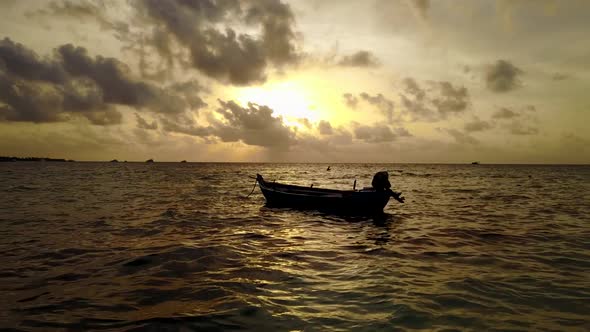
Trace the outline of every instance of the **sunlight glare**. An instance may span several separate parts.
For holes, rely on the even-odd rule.
[[[239,91],[236,100],[244,107],[249,102],[261,105],[266,105],[273,109],[273,116],[282,116],[284,121],[288,125],[303,128],[298,119],[306,118],[312,122],[319,122],[319,117],[313,108],[313,103],[310,99],[309,94],[305,89],[296,84],[291,82],[284,82],[280,83],[275,83],[265,87],[250,87],[244,88]]]

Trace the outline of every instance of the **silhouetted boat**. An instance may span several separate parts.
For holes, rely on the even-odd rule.
[[[155,161],[153,159],[150,159],[146,160],[146,163],[152,163]]]
[[[390,198],[393,197],[403,204],[404,199],[400,193],[393,192],[389,189],[377,190],[371,187],[358,190],[342,190],[318,188],[291,185],[265,181],[261,175],[257,174],[257,181],[262,192],[267,202],[267,206],[325,210],[332,212],[341,212],[355,214],[367,214],[382,213]]]
[[[470,164],[474,165],[477,165],[481,164],[477,161],[475,161]]]

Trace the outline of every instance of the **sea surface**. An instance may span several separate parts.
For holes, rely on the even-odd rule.
[[[452,331],[590,331],[590,166],[371,164],[332,164],[329,172],[326,164],[150,163],[87,163],[17,162],[0,164],[0,328],[17,330],[200,331],[392,331],[415,330]],[[394,189],[405,194],[405,205],[391,199],[382,217],[347,217],[316,212],[265,207],[259,187],[249,196],[257,172],[267,179],[297,184],[350,189],[356,178],[358,187],[369,186],[373,173],[387,169]]]

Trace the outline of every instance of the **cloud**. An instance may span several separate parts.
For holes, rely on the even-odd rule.
[[[172,91],[179,95],[183,97],[189,107],[196,110],[208,106],[202,99],[198,94],[198,93],[203,91],[208,92],[207,88],[203,86],[196,80],[192,79],[187,81],[181,82],[177,82],[167,87],[167,90]]]
[[[379,66],[380,62],[371,52],[367,51],[359,51],[351,55],[343,56],[342,59],[337,63],[341,66],[354,67],[375,67]]]
[[[354,129],[354,134],[356,139],[362,140],[369,143],[374,143],[391,142],[395,140],[399,137],[406,137],[412,135],[404,128],[397,128],[394,132],[389,126],[381,124],[375,124],[371,126],[353,123]]]
[[[428,11],[430,7],[430,0],[410,0],[410,1],[412,5],[418,12],[422,19],[426,19],[428,16]]]
[[[276,0],[260,1],[214,1],[193,2],[181,0],[162,1],[154,0],[134,1],[138,11],[140,19],[147,27],[153,27],[154,34],[148,41],[161,55],[173,62],[171,49],[174,42],[189,51],[191,66],[207,76],[236,85],[244,85],[264,82],[266,78],[266,70],[270,65],[281,66],[297,63],[300,57],[296,47],[295,18],[289,5]],[[235,23],[259,28],[259,36],[236,32],[231,26]]]
[[[469,96],[468,91],[465,87],[459,87],[455,88],[450,82],[443,81],[445,82],[438,82],[440,90],[440,97],[434,98],[432,102],[436,107],[439,113],[445,118],[450,113],[458,113],[463,111],[467,108],[469,100]]]
[[[50,122],[63,121],[67,118],[59,114],[62,109],[63,96],[61,92],[51,87],[44,87],[39,84],[29,83],[15,80],[5,74],[0,72],[0,121],[12,121]]]
[[[501,108],[492,114],[492,118],[497,119],[510,119],[521,116],[520,115],[520,114],[514,111],[507,108]]]
[[[52,1],[48,3],[47,7],[33,11],[26,11],[25,16],[32,19],[37,19],[41,17],[59,18],[62,19],[66,18],[75,19],[81,22],[85,22],[89,20],[94,20],[98,23],[100,28],[106,30],[112,30],[116,32],[116,37],[121,39],[121,36],[129,34],[129,25],[121,21],[114,21],[108,17],[106,10],[107,8],[105,2],[96,2],[84,0],[72,1],[64,0],[62,1]]]
[[[567,80],[572,78],[573,77],[569,74],[557,72],[555,72],[551,77],[552,80],[557,81]]]
[[[475,145],[479,144],[479,141],[473,137],[459,130],[455,129],[445,129],[444,131],[446,132],[454,138],[457,143],[464,145]]]
[[[343,96],[345,103],[349,108],[356,109],[356,108],[358,105],[358,98],[353,95],[350,93],[344,93]]]
[[[535,135],[539,133],[539,129],[535,127],[528,125],[526,125],[519,121],[513,121],[505,127],[510,131],[510,133],[514,135],[520,135],[518,136],[529,135]]]
[[[160,121],[163,130],[169,132],[173,132],[193,136],[205,138],[213,134],[213,128],[210,126],[199,126],[195,125],[192,121],[174,121],[169,118],[161,118]]]
[[[493,128],[493,124],[487,121],[480,120],[480,119],[476,117],[472,121],[465,124],[464,126],[464,130],[469,133],[474,132],[476,132],[488,130]]]
[[[333,133],[333,129],[329,121],[321,120],[318,125],[318,129],[321,135],[332,135]]]
[[[446,118],[450,115],[459,114],[467,110],[470,105],[470,97],[467,88],[460,86],[453,86],[453,84],[447,81],[437,81],[439,82],[428,81],[429,89],[422,88],[415,79],[408,77],[402,80],[403,87],[403,91],[400,95],[401,103],[406,113],[414,120],[439,121]]]
[[[282,117],[273,117],[273,110],[267,106],[248,103],[246,107],[242,107],[232,100],[228,101],[218,100],[220,106],[209,117],[210,125],[206,126],[197,125],[190,119],[181,117],[175,121],[169,117],[161,119],[162,127],[164,131],[175,132],[200,137],[204,139],[218,139],[224,142],[236,142],[240,141],[248,145],[258,146],[278,150],[287,150],[296,143],[296,131],[283,123]]]
[[[504,107],[502,107],[492,114],[492,118],[497,120],[502,121],[502,127],[512,134],[521,136],[528,135],[535,135],[539,133],[539,129],[530,123],[537,123],[538,121],[535,114],[536,110],[535,105],[528,105],[517,111]]]
[[[84,48],[68,44],[56,48],[50,57],[40,58],[36,53],[22,45],[7,38],[0,41],[0,100],[0,119],[8,121],[52,122],[69,120],[72,115],[81,115],[97,125],[119,124],[123,118],[115,106],[121,105],[166,114],[180,114],[189,108],[196,109],[203,107],[205,103],[196,95],[200,90],[195,82],[185,85],[173,85],[171,89],[166,89],[145,81],[135,79],[126,64],[116,59],[99,56],[91,57]]]
[[[424,100],[425,94],[425,90],[421,88],[418,84],[414,79],[410,77],[407,77],[402,80],[402,82],[404,85],[406,93],[412,95],[416,100],[420,101]]]
[[[336,145],[347,145],[353,143],[353,135],[346,129],[342,127],[335,128],[327,121],[321,120],[317,125],[319,136],[304,133],[298,134],[295,128],[285,125],[281,116],[273,116],[273,110],[267,106],[250,103],[242,107],[232,100],[228,101],[218,100],[220,106],[209,115],[209,125],[203,126],[197,124],[188,119],[181,118],[174,120],[169,117],[160,119],[164,131],[179,133],[199,137],[208,141],[241,142],[247,145],[264,147],[276,151],[287,151],[295,147],[301,148],[305,146],[317,147],[323,144],[331,146]],[[381,124],[367,125],[352,122],[354,138],[369,143],[391,142],[399,138],[412,136],[408,130],[401,127],[393,129],[389,126]],[[138,118],[138,123],[142,121]]]
[[[135,113],[137,124],[137,128],[149,130],[154,130],[158,128],[158,125],[156,121],[151,121],[153,122],[149,123],[137,113]]]
[[[376,106],[379,111],[386,117],[387,123],[392,124],[394,120],[393,115],[394,117],[394,102],[391,100],[385,97],[380,93],[374,96],[372,96],[365,92],[364,92],[359,95],[361,99],[365,100],[367,102],[372,105]]]
[[[437,121],[438,119],[435,112],[430,108],[423,102],[419,100],[408,98],[405,94],[400,94],[401,101],[402,105],[407,113],[411,116],[414,121],[419,120]]]
[[[590,151],[590,139],[586,139],[572,132],[565,132],[561,135],[560,139],[563,144],[573,150],[575,150],[578,152],[583,152],[586,150]]]
[[[67,74],[61,64],[56,61],[44,61],[33,51],[18,43],[13,42],[10,38],[4,38],[0,43],[0,70],[6,74],[26,80],[43,81],[59,84],[65,83],[67,79]]]
[[[284,124],[281,117],[272,117],[273,110],[270,107],[248,103],[247,107],[241,107],[233,101],[226,102],[219,100],[221,107],[216,111],[226,119],[226,124],[216,124],[214,133],[224,141],[231,141],[240,140],[249,145],[254,145],[273,148],[286,149],[295,142],[295,132],[289,127]]]
[[[508,92],[520,87],[522,84],[519,77],[523,74],[523,71],[506,60],[498,60],[495,64],[489,65],[485,72],[485,81],[487,86],[491,91],[499,93]]]
[[[296,120],[307,128],[310,129],[312,128],[312,124],[308,118],[300,118]]]
[[[94,59],[88,55],[86,49],[68,44],[58,47],[56,53],[65,70],[73,77],[82,77],[87,78],[96,83],[97,87],[101,89],[105,103],[118,104],[132,106],[146,106],[151,103],[158,103],[159,91],[153,86],[144,82],[131,80],[128,67],[117,59],[111,58],[104,58],[99,56]]]

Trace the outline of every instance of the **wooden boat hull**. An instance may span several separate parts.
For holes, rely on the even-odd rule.
[[[267,206],[276,207],[287,207],[305,209],[313,209],[354,214],[365,214],[382,213],[390,198],[390,194],[386,191],[364,190],[357,191],[339,190],[306,187],[267,182],[260,176],[257,177],[260,188],[266,200]]]

